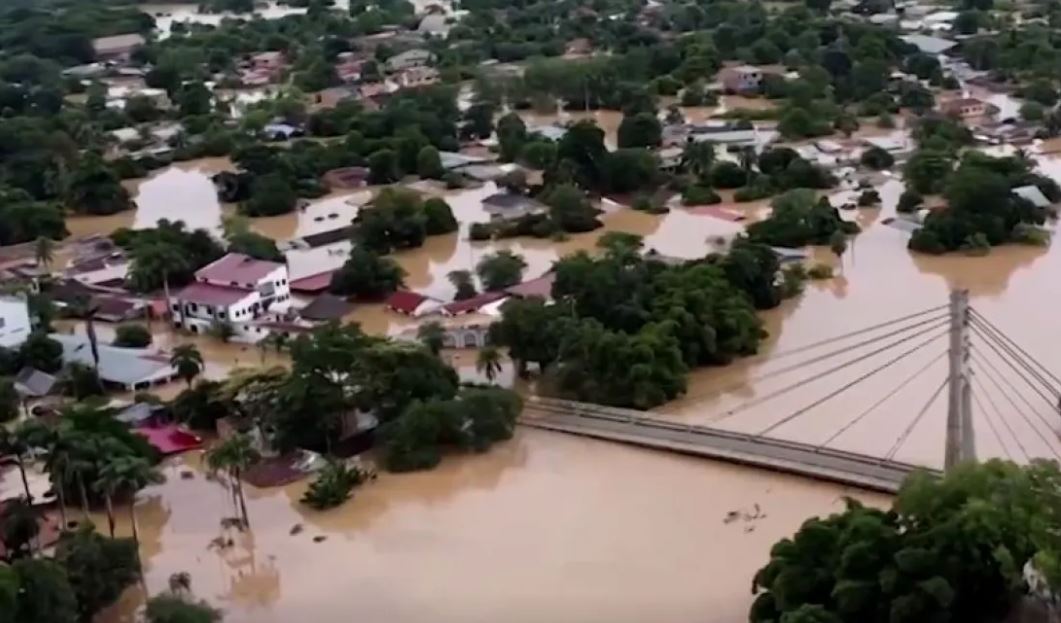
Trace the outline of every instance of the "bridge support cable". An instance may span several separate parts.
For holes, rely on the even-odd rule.
[[[1038,395],[1052,412],[1056,412],[1058,405],[1058,395],[1050,396],[1044,393],[1038,384],[1029,379],[1019,365],[998,348],[998,347],[991,339],[985,339],[986,344],[996,356],[1000,359],[1025,383]],[[985,358],[981,358],[981,363],[992,365],[992,369],[1001,376],[1002,376],[998,369]],[[984,337],[983,331],[973,324],[972,330],[980,337]],[[1017,393],[1023,397],[1023,392],[1017,392]],[[981,350],[985,355],[987,351]]]
[[[938,323],[948,317],[945,313],[906,326],[896,330],[843,347],[784,367],[748,377],[716,389],[710,389],[701,393],[687,394],[685,399],[695,398],[696,399],[711,398],[735,391],[754,383],[762,381],[788,373],[864,347],[932,323]],[[832,338],[818,343],[820,345],[839,338]],[[816,347],[812,345],[801,349],[805,350]],[[863,331],[846,334],[850,336]],[[778,357],[773,356],[771,362]],[[795,353],[795,350],[787,352]]]
[[[941,305],[910,314],[864,328],[828,338],[809,344],[774,353],[768,353],[770,360],[774,360],[810,350],[829,344],[875,331],[879,329],[897,324],[929,314],[947,309],[947,305]]]
[[[927,328],[889,343],[870,352],[845,361],[823,372],[790,384],[759,397],[736,406],[726,412],[717,421],[728,418],[740,412],[810,383],[817,381],[857,363],[864,361],[912,340],[931,332],[936,332],[933,336],[924,342],[920,346],[926,345],[946,334],[946,330],[941,332],[937,330],[947,325],[947,319],[943,320]]]
[[[917,345],[907,350],[840,387],[821,398],[810,403],[761,430],[755,434],[762,435],[768,434],[779,427],[836,396],[842,393],[866,379],[891,366],[917,351],[927,346],[941,336],[937,335],[921,342]]]
[[[991,399],[991,395],[984,391],[984,384],[980,383],[979,379],[973,376],[973,383],[979,392],[973,392],[973,401],[980,413],[984,414],[984,417],[995,436],[1006,455],[1012,458],[1012,454],[1006,449],[1006,445],[988,415],[988,411],[984,404],[980,399],[980,393],[984,394],[985,398],[991,403],[991,408],[995,414],[1002,422],[1016,446],[1024,456],[1024,461],[1030,461],[1030,457],[1027,450],[1021,442],[1021,438],[1017,437],[1002,411],[998,411],[998,405]]]
[[[856,416],[842,427],[823,441],[816,445],[818,449],[826,446],[854,426],[912,382],[917,379],[935,364],[942,360],[947,354],[946,350],[932,359],[926,364],[905,379],[898,385]]]
[[[1012,408],[1026,423],[1031,430],[1035,433],[1055,458],[1061,458],[1057,451],[1047,438],[1033,422],[1029,416],[1018,406],[1009,393],[1002,386],[997,377],[992,374],[979,358],[974,358],[973,361],[977,366],[979,373],[986,377]],[[1040,420],[1047,424],[1048,430],[1052,430],[1039,413],[1033,409],[1033,411]],[[990,400],[990,394],[984,394]]]
[[[896,441],[886,454],[885,460],[891,461],[895,455],[907,439],[916,426],[928,411],[942,392],[948,385],[948,379],[945,378],[935,390],[915,417],[899,436]]]
[[[1056,386],[1047,379],[1038,371],[1029,364],[1027,360],[1005,342],[979,321],[974,319],[972,325],[973,330],[985,341],[1000,358],[1006,360],[1007,364],[1047,402],[1052,409],[1056,409],[1061,394]],[[1030,374],[1051,396],[1047,396],[1043,393],[1038,385],[1028,378]],[[1019,368],[1023,368],[1026,373],[1022,372]]]
[[[978,376],[974,374],[973,379],[974,384],[979,391],[973,394],[975,400],[979,400],[979,395],[983,394],[985,398],[991,406],[997,416],[1009,433],[1010,436],[1016,444],[1024,456],[1026,461],[1030,461],[1031,455],[1005,417],[984,386],[979,380]]]
[[[978,412],[980,413],[987,424],[992,435],[998,443],[1004,454],[1011,460],[1013,460],[1013,456],[1003,440],[998,430],[986,408],[977,393],[973,393],[972,396]],[[1028,460],[1027,454],[1021,449],[1025,456],[1025,460]]]
[[[1020,345],[987,319],[984,315],[972,308],[969,309],[974,320],[983,325],[1007,343],[1021,355],[1024,360],[1034,363],[1036,367],[1053,381],[1052,387],[1061,387],[1061,378],[1052,373],[1048,367],[1043,364],[1024,349]]]
[[[989,376],[996,385],[999,380],[1014,394],[1017,395],[1020,400],[1039,420],[1048,430],[1053,431],[1053,427],[1049,420],[1045,418],[1019,389],[988,359],[981,358],[979,354],[974,354],[973,360],[981,370],[987,367],[993,376]]]

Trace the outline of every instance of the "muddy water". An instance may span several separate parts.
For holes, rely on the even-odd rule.
[[[171,572],[191,572],[195,593],[224,609],[228,623],[286,623],[308,617],[318,623],[348,622],[354,611],[361,620],[394,622],[585,621],[731,622],[745,618],[751,575],[765,561],[771,543],[793,531],[808,514],[839,510],[842,488],[740,468],[533,431],[521,431],[515,439],[480,456],[448,457],[435,472],[399,476],[383,474],[340,509],[323,513],[306,510],[298,502],[305,483],[266,492],[250,488],[247,501],[254,534],[234,536],[234,547],[221,551],[207,547],[220,533],[219,518],[232,514],[230,500],[221,486],[202,477],[195,454],[167,466],[168,483],[143,492],[138,502],[148,592],[162,591]],[[130,621],[140,593],[139,587],[100,619],[106,623]],[[747,516],[727,524],[723,517],[734,509]],[[872,503],[885,503],[883,497],[857,494]],[[301,524],[302,532],[291,536],[291,527]],[[191,471],[193,478],[180,478],[180,471]]]
[[[197,3],[148,3],[140,5],[140,10],[152,16],[155,20],[157,30],[163,38],[169,35],[172,25],[177,22],[192,24],[219,25],[223,19],[236,18],[250,19],[254,18],[269,19],[276,19],[291,15],[298,15],[305,14],[307,9],[282,5],[274,1],[270,1],[263,7],[257,8],[253,14],[213,13],[200,13]]]

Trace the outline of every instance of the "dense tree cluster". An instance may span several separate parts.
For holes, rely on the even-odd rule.
[[[352,241],[355,246],[377,253],[389,253],[395,250],[420,247],[427,236],[451,233],[458,229],[458,224],[449,205],[443,199],[435,197],[425,200],[415,191],[398,188],[386,188],[367,206],[358,211],[352,231]]]
[[[781,540],[772,548],[770,562],[757,573],[753,588],[758,594],[748,618],[753,622],[796,621],[845,622],[911,622],[953,620],[979,621],[1004,619],[1021,596],[1026,565],[1031,562],[1050,582],[1057,582],[1058,540],[1054,529],[1060,508],[1057,492],[1061,478],[1056,463],[1039,462],[1023,467],[995,460],[986,463],[961,465],[941,479],[918,473],[908,479],[889,511],[876,510],[849,499],[845,512],[806,521],[794,537]]]
[[[813,191],[805,189],[797,189],[786,192],[773,200],[771,215],[763,220],[749,225],[747,229],[750,240],[773,246],[786,247],[797,247],[814,244],[822,245],[827,244],[835,232],[858,233],[858,226],[854,223],[842,220],[838,210],[831,205],[826,197],[818,198]]]
[[[120,229],[111,234],[112,240],[127,251],[131,260],[131,265],[128,277],[128,285],[134,290],[140,292],[153,292],[168,286],[180,286],[188,283],[193,279],[195,271],[223,256],[224,251],[216,239],[203,228],[188,232],[183,221],[171,222],[162,218],[154,228],[136,230]]]

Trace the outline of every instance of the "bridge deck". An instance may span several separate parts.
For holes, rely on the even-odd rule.
[[[580,403],[539,398],[528,401],[519,423],[528,426],[733,462],[891,493],[896,492],[907,475],[917,469],[926,469],[914,465],[778,439],[755,436],[703,426],[688,425],[644,416],[642,412]]]

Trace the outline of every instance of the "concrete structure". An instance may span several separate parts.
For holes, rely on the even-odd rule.
[[[814,445],[647,417],[640,411],[612,408],[589,404],[532,397],[526,404],[520,423],[527,426],[716,459],[826,480],[889,493],[896,493],[904,480],[912,471],[925,468],[905,463],[819,447]]]
[[[227,323],[234,331],[233,339],[253,342],[265,336],[253,323],[266,314],[285,311],[291,306],[287,267],[283,264],[257,260],[241,254],[231,253],[195,272],[195,281],[176,294],[171,306],[174,323],[197,333],[207,332],[215,323]]]
[[[436,84],[439,80],[439,72],[431,67],[422,66],[424,67],[414,67],[398,72],[394,78],[394,80],[400,88],[414,88]]]
[[[168,355],[151,350],[122,348],[99,343],[96,348],[98,355],[98,367],[89,338],[83,335],[52,334],[48,335],[63,347],[63,364],[77,363],[96,367],[101,380],[108,385],[130,391],[146,388],[152,385],[167,382],[176,377],[176,372],[170,364]]]
[[[32,330],[28,304],[25,298],[18,296],[0,296],[0,347],[7,348],[18,348],[27,338]]]
[[[933,55],[938,55],[946,52],[958,44],[956,41],[932,36],[917,34],[903,35],[901,39],[908,44],[916,46],[922,53]]]
[[[726,91],[737,93],[757,93],[761,88],[764,76],[770,72],[758,67],[750,65],[742,65],[724,68],[718,73],[718,80]]]
[[[145,44],[145,40],[143,36],[137,33],[130,33],[99,38],[93,40],[92,45],[97,60],[107,62],[127,62],[134,49]]]
[[[484,198],[482,202],[484,211],[489,214],[492,220],[508,220],[521,218],[529,215],[545,213],[548,208],[540,202],[532,198],[522,195],[506,193],[497,193]]]
[[[434,59],[434,55],[426,49],[411,49],[392,56],[385,61],[384,66],[388,72],[397,72],[407,70],[416,67],[424,67],[430,64]]]
[[[986,102],[976,98],[965,97],[943,102],[940,103],[940,109],[944,114],[958,117],[963,119],[970,118],[990,116],[997,113],[997,108]]]

